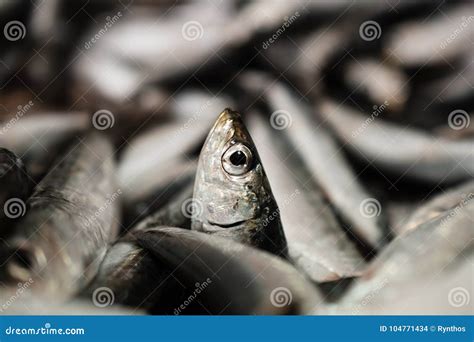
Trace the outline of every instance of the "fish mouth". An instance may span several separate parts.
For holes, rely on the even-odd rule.
[[[234,228],[246,222],[246,220],[242,220],[234,222],[235,223],[225,224],[219,224],[208,220],[208,224],[209,224],[216,227],[225,228]]]

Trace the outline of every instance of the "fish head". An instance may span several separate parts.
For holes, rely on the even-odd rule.
[[[192,216],[192,229],[210,233],[221,232],[217,235],[236,235],[228,231],[242,229],[247,230],[256,227],[257,223],[261,218],[262,212],[271,198],[271,194],[264,170],[252,139],[243,122],[240,114],[229,109],[225,109],[220,115],[210,132],[205,142],[200,155],[196,176],[193,201],[196,207]]]

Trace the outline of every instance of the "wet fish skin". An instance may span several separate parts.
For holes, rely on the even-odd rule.
[[[194,177],[187,179],[186,183],[182,189],[174,196],[170,200],[167,204],[154,213],[144,218],[136,225],[131,230],[135,231],[158,226],[168,226],[179,227],[185,229],[191,229],[191,217],[190,213],[186,212],[186,204],[192,201],[194,186]]]
[[[451,183],[471,178],[474,174],[474,153],[472,147],[472,139],[468,139],[456,141],[434,136],[417,129],[402,127],[392,123],[386,122],[378,118],[372,119],[368,125],[366,122],[367,118],[360,112],[346,105],[340,105],[332,100],[324,99],[318,105],[318,112],[339,137],[343,141],[347,143],[347,149],[364,160],[369,159],[377,166],[391,172],[395,172],[424,182]]]
[[[281,133],[292,149],[289,153],[294,151],[301,159],[310,176],[317,184],[318,190],[327,196],[333,209],[350,225],[352,231],[364,245],[370,248],[379,248],[386,242],[386,229],[383,215],[372,217],[367,217],[361,214],[359,209],[360,205],[365,199],[373,197],[359,181],[349,162],[344,158],[336,141],[329,133],[323,122],[315,118],[310,108],[299,102],[289,88],[280,82],[273,82],[266,74],[254,72],[247,72],[240,77],[247,90],[252,90],[266,100],[275,118],[287,119],[289,124],[281,128]]]
[[[166,311],[164,307],[167,299],[172,295],[179,296],[179,292],[181,287],[171,275],[173,270],[168,268],[158,260],[147,250],[141,247],[137,242],[134,234],[128,234],[112,245],[109,249],[101,264],[97,275],[87,289],[81,296],[85,299],[94,300],[94,292],[103,287],[107,287],[114,296],[114,304],[123,305],[139,310],[149,310],[156,306],[161,305],[164,313]],[[166,305],[169,313],[171,314],[173,305]]]
[[[194,189],[194,202],[197,207],[192,219],[192,229],[212,234],[226,237],[258,247],[282,256],[286,256],[286,242],[279,215],[279,211],[258,153],[252,139],[243,122],[240,114],[229,109],[225,109],[220,115],[205,142],[199,158]]]
[[[316,282],[321,283],[358,276],[366,265],[364,260],[338,223],[334,214],[328,205],[320,188],[308,180],[309,176],[301,162],[288,148],[288,143],[272,129],[259,113],[252,113],[248,118],[249,128],[253,135],[263,161],[268,168],[267,173],[270,181],[274,186],[274,195],[279,204],[280,214],[288,246],[289,259],[311,279]],[[292,165],[291,171],[287,165]]]
[[[9,121],[4,122],[0,127],[0,146],[7,148],[22,158],[29,175],[37,182],[44,176],[58,154],[62,153],[64,148],[76,137],[84,132],[90,125],[90,117],[84,112],[41,112],[25,115],[13,125],[9,125]]]
[[[317,289],[301,274],[292,266],[282,259],[268,253],[223,237],[170,227],[153,228],[137,233],[137,239],[140,245],[150,251],[159,260],[173,270],[173,274],[187,289],[187,297],[195,288],[195,283],[207,283],[207,287],[198,294],[196,299],[199,303],[197,313],[187,309],[182,314],[196,313],[233,314],[310,314],[320,306],[324,304]],[[291,295],[292,299],[287,301],[287,305],[273,305],[275,292],[283,288],[286,293]]]
[[[6,213],[7,209],[5,206],[8,200],[17,199],[25,201],[29,191],[29,179],[24,165],[21,159],[17,157],[14,153],[4,148],[0,148],[0,224],[5,220],[7,220]]]
[[[14,228],[14,233],[6,239],[7,248],[2,248],[1,274],[3,283],[12,285],[15,289],[17,282],[32,278],[34,282],[31,287],[32,292],[44,299],[59,302],[66,300],[76,293],[95,276],[100,262],[106,251],[107,246],[115,237],[118,231],[118,224],[115,220],[118,214],[118,204],[117,197],[120,192],[115,186],[114,175],[113,150],[107,139],[96,133],[91,133],[75,142],[64,156],[60,156],[59,162],[36,187],[34,192],[27,202],[27,213]]]
[[[451,210],[461,203],[466,203],[474,198],[474,181],[468,181],[450,189],[434,197],[414,210],[404,223],[400,229],[400,233],[404,234],[420,226],[445,214],[449,210]]]
[[[457,287],[462,287],[472,293],[472,263],[474,255],[474,232],[473,228],[474,218],[474,200],[466,201],[462,200],[453,208],[449,208],[442,214],[401,235],[390,243],[373,261],[362,277],[358,278],[342,299],[330,310],[326,314],[393,314],[469,314],[473,309],[468,305],[457,307],[447,304],[449,291]]]

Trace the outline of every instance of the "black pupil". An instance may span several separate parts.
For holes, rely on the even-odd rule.
[[[233,153],[232,153],[230,157],[230,162],[235,166],[241,166],[246,164],[247,160],[246,155],[241,151],[237,151]]]

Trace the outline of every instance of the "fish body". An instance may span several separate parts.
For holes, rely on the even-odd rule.
[[[14,153],[4,148],[0,148],[0,224],[3,219],[16,219],[17,216],[21,216],[21,210],[17,212],[14,207],[19,209],[27,198],[29,181],[24,164],[21,159],[17,157]]]
[[[254,144],[239,114],[227,108],[220,115],[208,136],[201,152],[198,164],[194,189],[194,211],[192,219],[192,229],[229,238],[259,247],[277,254],[286,255],[286,242],[279,215],[279,211],[262,164]]]
[[[15,290],[18,282],[34,279],[31,288],[32,293],[44,299],[59,302],[65,301],[75,294],[94,277],[108,245],[115,238],[118,231],[118,200],[120,189],[115,189],[112,145],[103,136],[93,133],[76,142],[36,187],[34,192],[27,202],[26,214],[14,227],[14,233],[6,239],[6,246],[1,249],[1,280]],[[9,287],[2,294],[8,294]]]
[[[321,296],[316,287],[291,265],[284,260],[268,253],[226,238],[211,236],[199,232],[170,227],[160,227],[137,232],[136,236],[139,244],[153,254],[162,266],[172,270],[171,274],[163,282],[167,282],[178,278],[178,288],[184,290],[185,298],[171,301],[178,301],[174,315],[199,313],[210,314],[262,314],[266,315],[289,314],[310,314],[324,304]]]

